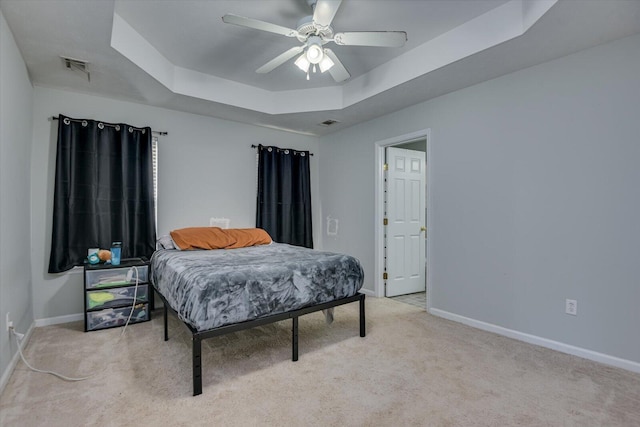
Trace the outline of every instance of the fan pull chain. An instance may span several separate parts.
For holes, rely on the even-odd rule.
[[[316,66],[314,63],[313,68],[313,73],[316,73]]]

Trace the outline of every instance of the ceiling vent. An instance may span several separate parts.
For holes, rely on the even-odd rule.
[[[320,123],[320,125],[326,126],[330,126],[336,123],[339,123],[339,121],[331,119],[329,119]]]
[[[80,72],[84,73],[87,77],[87,78],[90,83],[90,73],[87,66],[89,63],[88,61],[77,59],[61,56],[61,58],[66,68],[71,70]]]

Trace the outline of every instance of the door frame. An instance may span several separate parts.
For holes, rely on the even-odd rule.
[[[383,169],[386,147],[397,145],[421,139],[426,139],[426,200],[427,210],[426,214],[427,230],[426,267],[426,287],[427,295],[431,295],[432,270],[430,261],[432,252],[431,247],[432,218],[431,197],[433,160],[432,162],[430,127],[418,131],[375,142],[375,227],[374,235],[375,241],[375,266],[374,291],[376,297],[384,297],[384,282],[383,278],[384,268],[384,227],[383,223],[384,213],[384,173]],[[427,296],[427,312],[431,307],[431,298]]]

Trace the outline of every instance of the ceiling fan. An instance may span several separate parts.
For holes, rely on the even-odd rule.
[[[341,4],[342,0],[306,0],[313,11],[313,15],[304,17],[299,21],[296,29],[287,28],[279,25],[231,14],[227,14],[222,17],[223,22],[236,25],[297,38],[302,45],[291,48],[268,62],[256,70],[257,73],[268,73],[299,54],[301,54],[295,62],[296,66],[306,73],[309,81],[309,69],[316,71],[316,64],[322,72],[328,71],[336,82],[341,82],[349,78],[350,74],[332,50],[323,46],[331,41],[338,45],[351,46],[402,47],[408,38],[405,31],[379,31],[345,32],[335,33],[331,25],[333,19]]]

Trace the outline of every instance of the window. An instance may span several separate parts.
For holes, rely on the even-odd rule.
[[[152,140],[152,145],[153,183],[154,212],[156,228],[156,235],[157,233],[157,222],[158,200],[158,196],[157,198],[158,190],[158,142],[158,137],[153,135]]]
[[[123,243],[122,258],[150,257],[155,250],[157,209],[155,209],[157,194],[157,141],[150,128],[137,128],[123,123],[114,124],[85,119],[73,119],[60,115],[59,120],[55,182],[51,251],[48,273],[59,273],[83,264],[89,248],[109,248],[112,241],[119,241]]]
[[[290,149],[259,145],[258,190],[257,194],[256,227],[261,228],[268,232],[274,241],[310,248],[313,248],[312,233],[311,194],[309,152]]]

